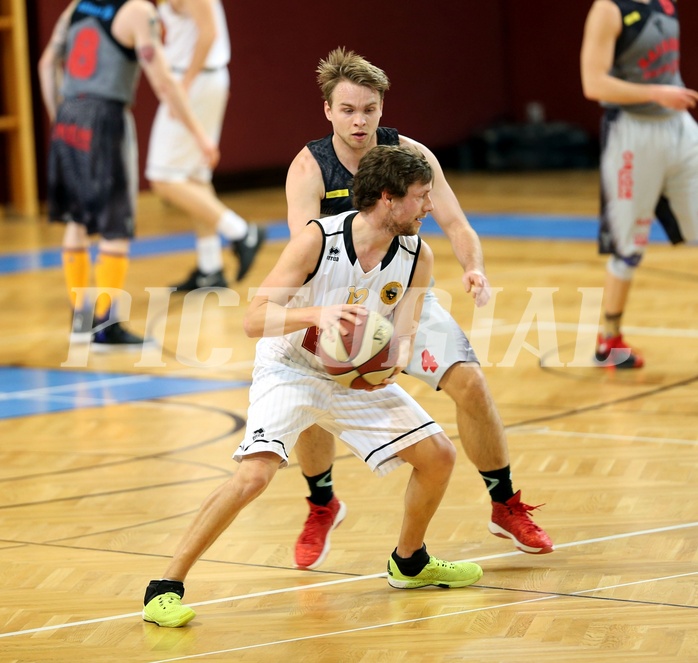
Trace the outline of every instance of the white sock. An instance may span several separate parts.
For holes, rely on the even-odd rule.
[[[212,274],[210,273],[221,271],[223,267],[222,242],[218,234],[204,237],[197,237],[196,244],[197,259],[199,271],[204,274]]]
[[[247,231],[247,224],[245,220],[232,210],[227,210],[219,219],[216,227],[218,232],[226,238],[232,241],[238,240],[244,237]]]

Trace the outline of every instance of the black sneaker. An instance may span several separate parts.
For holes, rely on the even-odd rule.
[[[94,327],[92,338],[92,349],[97,352],[106,352],[116,350],[140,350],[152,341],[147,341],[140,337],[126,330],[117,322],[105,327],[98,324]]]
[[[75,310],[73,313],[72,326],[70,337],[70,343],[90,343],[92,336],[92,326],[93,320],[92,315],[80,310]]]
[[[175,292],[188,292],[202,288],[212,288],[219,287],[226,288],[228,284],[221,270],[216,271],[209,274],[205,274],[196,267],[185,280],[172,286],[176,288]]]
[[[266,235],[266,231],[255,224],[249,223],[246,235],[242,239],[231,242],[231,247],[234,254],[239,259],[239,265],[236,280],[241,281],[246,275],[253,264],[257,254],[264,242]]]

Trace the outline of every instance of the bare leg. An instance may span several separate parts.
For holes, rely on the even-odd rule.
[[[301,470],[305,476],[310,477],[329,471],[335,459],[335,444],[333,435],[324,430],[319,426],[315,425],[300,434],[298,441],[294,448]]]
[[[397,547],[397,555],[407,559],[423,546],[427,528],[442,499],[455,463],[456,451],[449,439],[442,433],[438,433],[402,451],[398,455],[414,467],[405,494],[405,508],[402,526]]]
[[[604,312],[612,315],[622,313],[625,308],[630,288],[632,281],[620,279],[607,271],[604,294]]]
[[[298,568],[315,568],[323,562],[330,549],[330,534],[343,520],[346,514],[346,506],[334,496],[331,471],[335,456],[335,444],[333,435],[316,425],[302,432],[294,448],[299,464],[309,486],[310,494],[308,498],[309,513],[295,546],[295,563]]]
[[[477,564],[465,562],[450,563],[428,554],[424,540],[428,526],[442,499],[455,463],[456,451],[450,440],[442,433],[438,433],[397,454],[404,460],[412,464],[413,468],[405,494],[405,510],[397,547],[388,560],[388,582],[392,587],[406,589],[433,585],[441,587],[465,587],[478,581],[482,575],[482,570]]]
[[[184,581],[189,571],[202,554],[208,549],[234,520],[241,510],[263,492],[275,474],[279,464],[279,457],[271,453],[259,453],[245,458],[234,475],[207,497],[179,545],[171,562],[167,568],[163,578],[170,580]]]
[[[217,197],[213,188],[210,184],[191,180],[180,182],[161,182],[155,181],[151,182],[151,188],[159,197],[186,212],[193,218],[199,220],[208,227],[208,234],[215,234],[217,224],[220,218],[228,209]]]
[[[84,249],[89,247],[89,238],[88,238],[85,226],[71,221],[67,223],[64,233],[62,245],[64,249]]]
[[[613,273],[610,260],[607,266],[603,305],[604,315],[603,330],[598,339],[595,356],[597,362],[604,366],[612,365],[619,369],[636,369],[644,366],[644,360],[640,354],[627,345],[622,336],[622,320],[632,281],[632,271],[624,279]]]
[[[468,457],[483,476],[492,501],[492,517],[488,527],[490,532],[498,536],[511,539],[519,549],[532,554],[551,552],[554,546],[546,533],[534,523],[529,513],[533,508],[521,502],[520,491],[515,493],[512,486],[508,445],[503,423],[496,409],[483,374],[478,365],[461,363],[450,368],[439,385],[455,401],[457,408],[457,423],[462,445]]]
[[[468,457],[479,471],[484,472],[500,469],[510,464],[507,441],[502,421],[497,411],[482,371],[477,364],[460,363],[453,365],[444,376],[439,385],[454,401],[457,407],[456,411],[457,425],[461,443]]]
[[[160,198],[186,212],[192,218],[197,236],[197,254],[200,274],[211,275],[222,271],[222,255],[219,234],[231,242],[231,247],[239,262],[236,280],[241,281],[250,269],[265,238],[265,231],[254,224],[248,224],[245,220],[219,200],[213,187],[210,183],[190,179],[182,182],[151,181],[151,187]],[[190,278],[177,285],[178,290],[184,291],[214,285],[225,286],[221,274],[217,283],[202,282],[193,273]]]

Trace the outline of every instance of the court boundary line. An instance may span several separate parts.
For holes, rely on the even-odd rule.
[[[490,610],[494,610],[556,599],[577,598],[584,598],[589,592],[605,591],[622,587],[645,584],[651,582],[657,582],[690,576],[698,575],[698,571],[611,585],[603,587],[576,591],[568,594],[549,594],[523,600],[465,609],[434,615],[365,626],[342,630],[304,636],[232,648],[216,650],[172,658],[156,660],[149,663],[168,663],[172,661],[191,660],[215,655],[231,653],[291,643],[362,632],[395,626],[419,623],[445,618]]]
[[[308,590],[315,590],[319,588],[386,577],[387,573],[383,573],[356,576],[315,583],[253,593],[236,596],[225,597],[187,604],[193,607],[205,606]],[[554,545],[556,550],[615,540],[698,527],[698,521],[599,537]],[[141,611],[105,617],[27,629],[0,634],[0,639],[5,638],[79,627],[142,616]],[[462,561],[478,562],[488,560],[524,555],[522,551],[511,551],[509,552],[477,557]],[[655,578],[612,586],[579,591],[585,592],[600,591],[616,587],[660,580],[664,578]],[[698,575],[697,571],[665,577],[670,578]],[[551,598],[559,598],[557,593],[534,599]],[[573,596],[580,592],[574,592],[566,596]],[[486,609],[492,609],[498,606],[491,606]],[[165,659],[169,660],[187,660],[185,659]],[[523,602],[532,602],[534,598]],[[517,605],[513,604],[504,604],[504,606]],[[159,661],[152,663],[163,663]]]

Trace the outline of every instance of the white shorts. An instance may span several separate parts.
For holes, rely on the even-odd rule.
[[[280,466],[284,468],[300,433],[316,423],[340,439],[378,475],[384,475],[405,462],[395,454],[443,430],[401,386],[394,384],[373,392],[349,389],[338,384],[319,371],[291,367],[279,362],[261,362],[258,354],[250,393],[250,403],[245,438],[233,456],[238,463],[247,455],[262,452],[273,452],[281,458]]]
[[[174,182],[190,179],[203,182],[211,182],[212,171],[205,163],[201,152],[194,138],[185,125],[171,116],[168,105],[161,102],[157,110],[150,134],[145,174],[148,181],[159,181]],[[194,114],[202,125],[206,133],[214,142],[218,143],[229,96],[230,79],[227,66],[211,71],[203,71],[194,80],[190,89],[189,98]]]
[[[652,222],[656,215],[668,231],[667,224],[675,226],[683,241],[695,241],[698,236],[698,125],[688,112],[677,113],[667,118],[653,118],[621,111],[616,115],[607,115],[605,135],[601,158],[601,170],[603,201],[600,240],[600,253],[612,253],[633,265],[639,262],[647,246]],[[663,197],[670,207],[662,213],[656,208]]]
[[[438,389],[439,384],[445,373],[450,367],[458,363],[467,362],[479,363],[471,344],[452,316],[445,310],[430,287],[425,296],[419,325],[415,340],[414,351],[410,362],[404,372],[423,381],[434,389]]]

